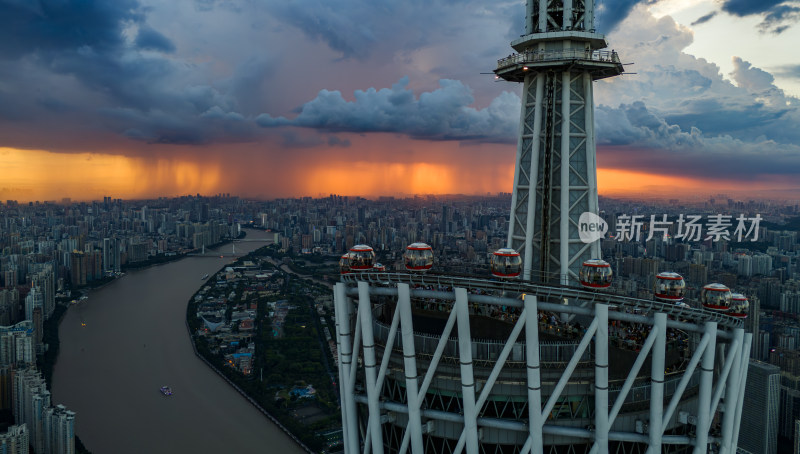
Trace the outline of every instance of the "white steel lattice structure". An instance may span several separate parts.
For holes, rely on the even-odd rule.
[[[723,314],[666,303],[624,297],[571,287],[430,275],[367,273],[345,275],[334,289],[345,453],[449,452],[486,453],[585,453],[736,452],[751,337],[742,330],[742,321]],[[622,326],[639,326],[644,338],[626,347],[612,336]],[[584,318],[588,325],[552,325],[551,313],[565,313]],[[587,304],[565,306],[559,303],[565,298]]]
[[[524,83],[508,242],[509,251],[495,251],[495,256],[516,258],[491,271],[505,281],[426,274],[359,273],[343,275],[334,292],[345,453],[520,453],[593,453],[736,452],[751,337],[743,331],[741,319],[683,304],[635,299],[577,287],[581,264],[600,257],[599,242],[583,243],[578,230],[582,213],[598,214],[592,81],[621,74],[623,68],[616,53],[605,51],[605,38],[594,30],[593,0],[527,0],[526,35],[511,43],[516,53],[500,60],[495,72],[500,79]],[[518,255],[522,255],[522,280],[513,280],[519,273]]]
[[[516,53],[500,60],[495,71],[498,77],[509,81],[523,82],[522,103],[511,212],[507,246],[523,254],[523,279],[560,283],[577,283],[578,269],[585,260],[600,257],[599,242],[584,244],[579,237],[579,219],[583,212],[598,213],[593,106],[593,80],[620,75],[624,69],[616,53],[600,50],[607,47],[604,36],[595,32],[593,0],[527,0],[526,34],[511,43]]]

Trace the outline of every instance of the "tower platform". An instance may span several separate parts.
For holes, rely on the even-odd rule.
[[[361,452],[371,445],[371,452],[430,452],[546,452],[645,452],[651,447],[666,452],[690,452],[697,445],[730,446],[741,406],[740,393],[750,344],[740,319],[706,310],[570,287],[426,274],[365,273],[345,275],[335,289],[343,414],[347,420],[346,444],[348,452]],[[712,417],[718,410],[723,416],[713,425]],[[562,305],[565,297],[573,304]]]

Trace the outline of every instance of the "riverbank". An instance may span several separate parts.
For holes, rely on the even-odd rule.
[[[85,445],[95,453],[136,454],[165,454],[177,452],[235,452],[241,454],[258,454],[267,445],[277,452],[306,454],[295,442],[203,363],[196,359],[185,330],[186,302],[197,289],[202,276],[215,272],[231,258],[220,258],[218,252],[205,257],[182,260],[130,272],[110,285],[90,292],[88,301],[69,306],[59,327],[60,349],[52,378],[53,400],[77,412],[75,430]],[[167,398],[158,391],[164,385],[170,386],[176,394]],[[256,248],[257,242],[241,243],[241,252],[246,253]],[[249,232],[248,238],[263,239],[257,232]],[[198,427],[213,427],[215,430],[197,430]]]
[[[236,384],[232,381],[219,369],[215,366],[197,350],[195,340],[187,319],[186,324],[187,331],[192,341],[191,342],[194,353],[200,359],[210,368],[222,378],[242,396],[246,398],[250,403],[273,423],[296,442],[301,448],[309,454],[316,454],[299,439],[274,416],[260,405],[250,396]]]
[[[293,278],[294,273],[283,271],[268,258],[269,248],[262,248],[235,262],[228,271],[221,270],[209,279],[187,303],[186,322],[195,354],[296,441],[307,452],[323,452],[341,447],[341,423],[334,362],[329,346],[332,333],[328,328],[332,323],[319,320],[328,315],[321,302],[330,298],[330,289],[307,281]]]
[[[37,367],[42,374],[48,389],[52,389],[52,379],[53,371],[58,355],[60,344],[58,333],[59,326],[68,308],[68,304],[58,303],[51,317],[43,323],[43,343],[49,346],[44,354],[37,358]],[[75,437],[75,450],[76,454],[91,454],[76,434]]]

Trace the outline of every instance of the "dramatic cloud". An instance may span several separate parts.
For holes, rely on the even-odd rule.
[[[0,3],[0,56],[14,58],[34,52],[46,54],[62,50],[71,50],[90,46],[97,52],[105,52],[113,50],[122,44],[123,38],[120,32],[121,25],[126,22],[139,22],[143,18],[138,2],[134,0],[123,0],[112,2],[89,2],[72,0],[31,2],[5,0]]]
[[[620,22],[624,20],[635,6],[642,3],[646,5],[655,3],[659,0],[606,0],[608,1],[598,2],[596,6],[596,14],[595,18],[596,26],[601,33],[608,33],[614,30]]]
[[[735,15],[742,16],[764,13],[782,4],[787,3],[786,0],[724,0],[722,6],[722,10]]]
[[[240,134],[248,128],[230,128],[231,117],[204,114],[218,109],[230,114],[236,107],[235,99],[205,84],[188,62],[166,56],[177,51],[174,43],[146,22],[146,7],[134,0],[114,2],[65,1],[21,2],[0,1],[0,65],[18,69],[6,73],[5,84],[16,90],[0,90],[0,103],[9,106],[21,106],[22,110],[9,112],[0,108],[0,117],[26,121],[25,127],[40,128],[40,121],[57,110],[72,111],[74,115],[63,120],[107,128],[128,138],[167,143],[203,143],[212,140],[243,140]],[[50,97],[32,104],[30,95],[49,87]],[[43,86],[31,83],[38,78],[45,82]],[[35,133],[31,133],[34,144],[39,143]],[[5,145],[32,146],[10,142]],[[29,71],[19,71],[25,65]]]
[[[690,24],[693,26],[693,27],[707,22],[711,20],[712,18],[716,16],[717,12],[713,10],[713,12],[707,14],[700,17]]]
[[[747,180],[763,174],[788,175],[800,173],[800,133],[795,126],[800,123],[800,102],[775,86],[773,76],[738,57],[733,58],[734,69],[730,76],[735,85],[723,77],[717,66],[682,52],[692,41],[692,31],[677,25],[669,16],[656,20],[641,8],[637,8],[609,39],[624,46],[618,49],[625,60],[635,61],[638,74],[607,81],[596,86],[596,98],[599,104],[596,113],[599,154],[608,153],[604,164],[639,170],[654,169],[665,173],[698,175],[708,174],[710,178],[739,178]],[[712,168],[725,170],[717,173],[708,171]]]
[[[505,91],[482,110],[470,107],[474,102],[471,90],[460,81],[450,80],[441,80],[439,89],[423,93],[417,98],[408,87],[409,79],[404,77],[390,89],[371,89],[354,92],[355,101],[346,101],[339,91],[322,90],[316,98],[304,104],[295,118],[273,117],[267,114],[260,115],[256,121],[261,127],[298,126],[337,132],[388,132],[401,133],[417,139],[446,140],[478,140],[492,142],[510,143],[516,140],[515,134],[520,103],[519,97]]]
[[[513,17],[524,17],[524,2],[511,0],[496,1],[489,4],[481,0],[464,0],[457,2],[446,0],[407,0],[400,2],[393,0],[342,0],[332,3],[322,0],[296,0],[289,2],[276,0],[267,2],[267,8],[284,22],[297,28],[311,38],[323,42],[346,58],[364,59],[381,51],[388,45],[397,49],[411,50],[434,45],[443,37],[459,35],[468,38],[463,32],[478,19],[486,26],[490,21],[506,23]],[[524,32],[524,27],[520,27],[516,36]],[[468,50],[463,48],[455,51],[460,52]]]
[[[759,27],[764,32],[780,33],[784,31],[792,24],[800,20],[800,3],[792,0],[725,0],[722,5],[722,10],[728,13],[738,16],[761,15],[763,20]]]
[[[782,4],[768,10],[764,15],[764,19],[758,27],[764,32],[771,32],[777,34],[781,33],[790,27],[794,23],[798,22],[800,19],[800,7],[786,4]]]
[[[793,65],[783,65],[778,67],[774,69],[774,73],[783,77],[796,78],[800,78],[800,64],[795,64]]]
[[[157,31],[147,26],[144,26],[139,29],[135,43],[138,49],[159,51],[166,53],[171,53],[175,51],[175,46],[169,39]]]
[[[734,69],[731,75],[737,85],[751,93],[756,93],[773,90],[777,90],[773,84],[774,80],[773,76],[767,72],[758,68],[754,67],[748,62],[743,60],[739,57],[733,56]]]
[[[663,174],[681,175],[730,180],[737,179],[750,180],[767,175],[794,175],[800,172],[800,146],[779,143],[765,138],[748,142],[725,135],[707,136],[699,129],[693,126],[686,130],[649,111],[643,103],[638,102],[631,105],[623,105],[617,108],[602,106],[596,110],[596,118],[599,135],[598,140],[605,163],[624,168],[646,171],[656,168]]]

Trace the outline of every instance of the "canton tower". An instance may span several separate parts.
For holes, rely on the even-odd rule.
[[[489,276],[455,275],[437,270],[431,245],[411,243],[403,255],[406,271],[392,272],[375,263],[375,253],[369,245],[355,245],[340,260],[341,281],[334,288],[338,380],[343,426],[342,440],[345,454],[660,454],[736,454],[752,336],[743,330],[747,301],[734,304],[728,287],[709,283],[698,302],[682,303],[687,285],[678,273],[659,273],[652,298],[627,297],[608,291],[613,274],[608,263],[601,261],[598,241],[582,241],[583,225],[597,214],[597,200],[592,81],[621,74],[623,70],[616,53],[605,51],[605,38],[593,31],[593,0],[527,0],[526,34],[511,44],[516,53],[498,61],[497,77],[524,83],[508,246],[492,253]]]
[[[507,245],[521,254],[523,259],[523,280],[546,283],[577,284],[579,267],[586,260],[600,257],[600,243],[596,241],[586,244],[579,237],[581,215],[586,212],[598,214],[592,81],[599,79],[620,75],[624,70],[615,51],[601,50],[608,46],[603,35],[596,33],[594,23],[594,6],[592,0],[527,0],[525,34],[510,44],[517,53],[499,60],[495,73],[498,77],[510,81],[523,83],[522,103],[509,229]]]

